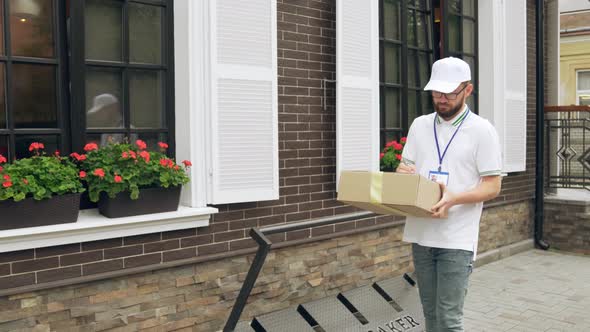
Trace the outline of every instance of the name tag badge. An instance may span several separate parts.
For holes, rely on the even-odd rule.
[[[449,174],[448,172],[430,171],[429,174],[429,179],[434,182],[441,183],[445,185],[448,185]]]

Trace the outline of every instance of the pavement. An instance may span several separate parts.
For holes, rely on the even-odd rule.
[[[569,254],[561,252],[536,250],[531,250],[476,268],[471,277],[464,310],[465,331],[526,331],[537,332],[542,331],[585,332],[590,331],[590,257]]]

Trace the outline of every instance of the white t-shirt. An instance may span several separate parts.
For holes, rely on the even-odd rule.
[[[443,159],[441,171],[449,173],[447,189],[458,194],[475,188],[480,182],[483,176],[501,175],[501,150],[498,135],[492,124],[469,110],[466,105],[462,112],[449,121],[444,121],[434,113],[418,117],[412,123],[402,157],[405,162],[416,165],[416,172],[428,178],[430,171],[438,171],[439,160],[434,135],[434,123],[436,122],[438,140],[441,156],[455,131],[459,128]],[[403,240],[430,247],[469,250],[476,254],[479,231],[479,224],[483,207],[483,203],[457,205],[450,208],[447,219],[407,217],[404,233]]]

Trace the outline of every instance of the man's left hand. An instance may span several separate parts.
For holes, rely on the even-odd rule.
[[[448,212],[451,207],[455,205],[456,198],[456,194],[450,192],[444,184],[440,183],[439,184],[441,188],[442,196],[441,200],[435,205],[431,209],[433,218],[445,218],[448,216]]]

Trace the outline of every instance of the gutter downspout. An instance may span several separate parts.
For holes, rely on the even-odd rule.
[[[537,247],[544,250],[549,249],[549,244],[543,240],[544,204],[544,123],[544,32],[544,0],[536,0],[536,13],[535,18],[536,40],[536,155],[535,198],[534,240]]]

